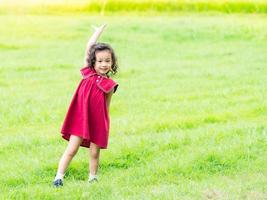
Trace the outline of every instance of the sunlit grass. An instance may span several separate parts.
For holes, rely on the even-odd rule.
[[[36,1],[32,0],[24,1],[17,1],[19,0],[12,1],[2,0],[0,3],[0,13],[17,13],[23,14],[27,13],[34,14],[46,14],[83,13],[92,14],[99,13],[102,15],[107,14],[109,15],[117,13],[140,13],[148,15],[153,15],[162,13],[165,14],[178,14],[181,12],[208,12],[206,11],[229,13],[267,13],[267,2],[264,0],[212,0],[214,1],[206,0],[136,0],[90,0],[92,1],[86,0],[85,1],[79,0],[76,1],[72,0],[60,0],[54,1],[50,0]]]
[[[213,15],[187,14],[174,17],[161,16],[155,17],[118,17],[72,16],[4,15],[0,16],[0,91],[1,95],[0,108],[0,177],[1,199],[51,199],[67,197],[73,199],[227,199],[265,199],[267,189],[267,164],[266,160],[267,146],[267,113],[266,80],[267,22],[262,15]],[[120,85],[118,91],[113,97],[111,107],[111,127],[109,149],[101,152],[100,183],[92,186],[86,184],[88,169],[88,151],[82,147],[67,171],[64,188],[57,190],[51,187],[58,161],[68,143],[60,138],[60,127],[74,91],[80,79],[79,70],[82,64],[85,45],[91,33],[90,28],[91,24],[100,24],[105,21],[108,26],[100,41],[111,43],[118,55],[120,67],[119,72],[114,78]]]

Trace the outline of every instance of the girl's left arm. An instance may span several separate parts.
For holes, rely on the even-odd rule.
[[[109,112],[109,110],[110,105],[112,94],[114,93],[114,89],[112,89],[107,95],[106,93],[106,98],[107,108]]]

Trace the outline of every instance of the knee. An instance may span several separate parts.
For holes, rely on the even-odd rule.
[[[91,154],[91,158],[94,159],[98,159],[99,157],[99,152],[95,151],[92,151]]]
[[[70,157],[74,157],[76,154],[78,149],[71,148],[73,149],[69,149],[67,152],[67,156]]]

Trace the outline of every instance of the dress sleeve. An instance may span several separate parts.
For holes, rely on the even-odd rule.
[[[116,82],[111,79],[105,78],[101,79],[97,84],[97,85],[99,88],[100,89],[105,93],[109,93],[112,89],[114,89],[114,93],[116,92],[118,85]]]

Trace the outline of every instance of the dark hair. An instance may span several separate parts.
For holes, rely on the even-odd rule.
[[[92,45],[88,53],[89,55],[87,57],[87,61],[89,65],[89,67],[93,69],[96,61],[96,55],[95,55],[97,51],[102,51],[106,50],[110,51],[112,60],[111,72],[113,75],[117,73],[118,66],[117,63],[117,59],[116,57],[113,49],[109,44],[105,43],[97,43],[93,45]]]

